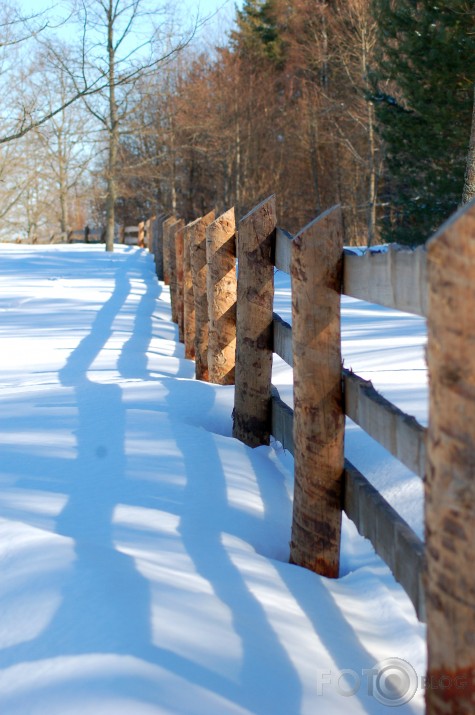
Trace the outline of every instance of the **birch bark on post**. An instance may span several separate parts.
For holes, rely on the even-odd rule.
[[[209,314],[208,359],[209,382],[228,386],[234,384],[236,341],[236,306],[237,290],[236,267],[236,231],[234,207],[220,216],[206,228],[206,251],[208,268],[207,275],[208,308]]]
[[[193,239],[190,249],[190,257],[192,273],[195,308],[195,371],[196,379],[208,381],[208,315],[207,282],[206,243],[206,227],[216,218],[213,210],[197,222],[193,232]]]
[[[292,327],[294,362],[294,468],[295,478],[291,549],[291,562],[310,569],[327,577],[338,578],[342,503],[342,483],[344,464],[344,419],[341,371],[340,295],[343,259],[343,238],[341,209],[336,207],[324,213],[295,236],[292,243],[291,275],[292,281]]]
[[[427,561],[426,588],[427,636],[428,642],[428,678],[426,692],[427,715],[452,714],[473,715],[475,699],[475,554],[475,350],[475,200],[458,211],[427,244],[429,292],[428,335],[428,360],[430,392],[428,443],[428,464],[425,487],[426,557]]]
[[[275,239],[276,218],[275,197],[271,196],[256,207],[240,221],[238,232],[238,289],[237,322],[236,378],[233,436],[252,447],[269,443],[271,428],[271,383],[273,348],[273,323],[274,267],[272,262],[273,246]]]
[[[162,242],[163,250],[163,280],[166,286],[170,284],[170,253],[169,249],[170,241],[170,228],[177,220],[175,216],[171,216],[164,221],[163,226],[163,244]]]
[[[184,341],[184,267],[183,263],[184,257],[184,225],[176,230],[175,239],[176,276],[176,321],[178,325],[179,333],[179,340],[182,344]]]
[[[177,300],[177,268],[176,245],[176,235],[184,226],[184,219],[179,219],[169,227],[169,264],[170,286],[170,294],[172,318],[173,322],[178,323]]]
[[[185,226],[184,233],[184,257],[183,261],[184,271],[184,277],[183,281],[184,289],[184,332],[185,358],[190,359],[195,359],[195,303],[193,285],[193,278],[191,264],[191,249],[194,239],[194,233],[199,222],[203,219],[199,218]]]

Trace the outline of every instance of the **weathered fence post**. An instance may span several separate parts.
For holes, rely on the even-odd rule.
[[[167,216],[163,214],[156,218],[153,224],[153,240],[156,272],[158,280],[163,281],[164,277],[164,260],[163,255],[164,225]]]
[[[145,223],[146,222],[142,221],[138,223],[138,246],[143,248],[145,244],[144,240],[145,230]]]
[[[184,226],[184,219],[180,219],[170,226],[168,234],[169,236],[169,243],[168,247],[170,286],[170,294],[172,318],[173,322],[178,323],[177,300],[177,270],[176,247],[176,235]]]
[[[195,303],[193,285],[193,278],[191,264],[191,249],[194,239],[194,233],[198,223],[202,220],[201,217],[186,225],[184,229],[184,247],[183,270],[184,275],[183,279],[184,301],[184,334],[185,358],[190,359],[195,359]]]
[[[428,361],[430,389],[428,444],[428,464],[425,487],[426,562],[426,598],[428,653],[428,675],[426,689],[427,715],[454,714],[473,715],[475,704],[475,498],[475,201],[471,201],[447,222],[427,244],[429,292],[428,333]]]
[[[153,238],[153,227],[156,217],[152,216],[145,221],[145,243],[147,248],[149,252],[154,253]]]
[[[165,285],[169,285],[170,283],[170,232],[171,227],[175,224],[177,220],[175,216],[171,216],[164,221],[163,228],[163,278]]]
[[[251,447],[269,443],[271,428],[271,384],[273,349],[273,321],[274,269],[272,258],[276,224],[275,196],[271,196],[256,207],[239,222],[237,247],[238,263],[237,345],[236,349],[235,394],[233,435]]]
[[[340,207],[327,211],[297,234],[292,243],[291,275],[292,279],[292,325],[294,372],[294,446],[295,454],[294,471],[295,477],[291,551],[291,561],[328,577],[338,577],[342,502],[344,417],[342,393],[341,360],[340,299],[343,258],[343,233]]]
[[[206,251],[208,268],[207,275],[208,308],[209,314],[208,357],[209,381],[216,384],[234,384],[234,376],[236,345],[236,306],[237,290],[236,267],[236,231],[234,207],[220,216],[206,228]]]
[[[176,271],[176,292],[175,296],[176,304],[176,321],[178,325],[179,336],[179,340],[182,344],[184,341],[184,224],[177,229],[175,236],[175,249]]]
[[[195,370],[196,378],[208,382],[208,312],[207,289],[206,237],[206,228],[215,218],[214,210],[199,220],[194,227],[190,249],[190,256],[195,306]]]

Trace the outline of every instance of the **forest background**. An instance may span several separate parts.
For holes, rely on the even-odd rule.
[[[54,236],[63,241],[86,226],[117,233],[119,225],[135,224],[155,213],[173,213],[190,221],[214,208],[219,212],[234,205],[238,218],[270,193],[276,193],[279,224],[293,233],[325,209],[339,202],[343,208],[346,244],[366,245],[388,241],[412,244],[423,243],[461,203],[468,155],[474,152],[475,131],[470,144],[475,72],[475,11],[471,0],[256,0],[215,12],[208,5],[194,11],[137,0],[82,0],[38,12],[3,4],[0,21],[0,85],[3,132],[0,137],[0,237],[5,240],[49,241]]]

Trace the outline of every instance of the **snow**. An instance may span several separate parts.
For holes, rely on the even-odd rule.
[[[384,677],[416,678],[403,690],[398,713],[422,714],[424,707],[425,633],[409,601],[384,564],[346,518],[343,524],[341,579],[328,580],[288,563],[292,496],[292,459],[278,443],[252,450],[230,437],[233,387],[220,387],[194,381],[194,365],[185,359],[170,317],[169,289],[156,281],[151,255],[134,247],[119,247],[110,255],[100,246],[24,246],[3,244],[0,249],[0,558],[0,714],[5,715],[289,715],[385,713],[395,703]],[[424,321],[348,299],[344,303],[343,344],[346,365],[369,379],[398,405],[425,421]],[[421,534],[421,482],[356,427],[347,425],[347,454]],[[288,277],[276,274],[276,309],[289,319]],[[276,358],[274,380],[291,401],[291,370]]]

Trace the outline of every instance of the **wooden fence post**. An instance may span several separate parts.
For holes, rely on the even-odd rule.
[[[179,219],[169,227],[169,241],[168,245],[170,285],[170,294],[172,318],[173,322],[178,323],[177,300],[177,271],[176,248],[176,233],[184,227],[184,219]]]
[[[271,383],[273,348],[273,321],[274,269],[272,258],[276,224],[275,196],[271,196],[256,207],[239,222],[237,247],[238,263],[237,341],[236,356],[236,381],[233,435],[251,447],[269,443],[271,428]]]
[[[475,248],[475,201],[471,201],[448,220],[427,244],[429,292],[428,333],[428,358],[430,393],[428,444],[428,463],[425,488],[426,561],[426,596],[428,659],[426,694],[427,715],[451,714],[472,715],[475,707],[475,562]]]
[[[184,231],[184,249],[183,268],[184,276],[183,280],[184,292],[184,334],[185,358],[190,359],[195,359],[195,338],[196,334],[195,327],[195,303],[193,285],[193,279],[191,263],[191,249],[194,239],[194,233],[201,219],[201,217],[185,226]]]
[[[292,281],[292,326],[294,370],[294,444],[295,454],[294,469],[295,477],[291,551],[291,562],[310,569],[327,577],[338,577],[339,565],[344,455],[344,418],[341,369],[340,295],[343,263],[343,238],[341,209],[336,207],[324,213],[295,236],[292,243],[291,275]]]
[[[144,236],[145,234],[145,223],[146,222],[142,221],[138,223],[138,246],[142,248],[145,246]]]
[[[184,221],[183,225],[178,228],[175,235],[175,248],[176,270],[176,321],[178,325],[179,336],[179,340],[182,344],[184,341]]]
[[[236,267],[236,230],[234,208],[231,208],[206,227],[206,251],[208,268],[207,275],[208,308],[209,314],[208,357],[209,381],[216,384],[234,384],[236,341],[236,306],[237,290]]]
[[[171,216],[164,221],[163,228],[163,269],[164,274],[163,278],[165,285],[170,285],[170,256],[169,252],[170,240],[170,231],[171,227],[177,220],[175,216]]]
[[[164,239],[164,224],[166,220],[166,215],[162,214],[156,218],[153,224],[153,240],[156,271],[158,281],[163,281],[164,277],[163,241]]]
[[[156,220],[156,216],[151,216],[145,223],[145,236],[146,246],[149,252],[154,253],[153,236],[153,227]]]
[[[208,312],[207,289],[206,236],[206,227],[216,218],[213,210],[197,222],[192,235],[193,241],[190,247],[190,256],[195,306],[195,369],[196,379],[208,381]]]

